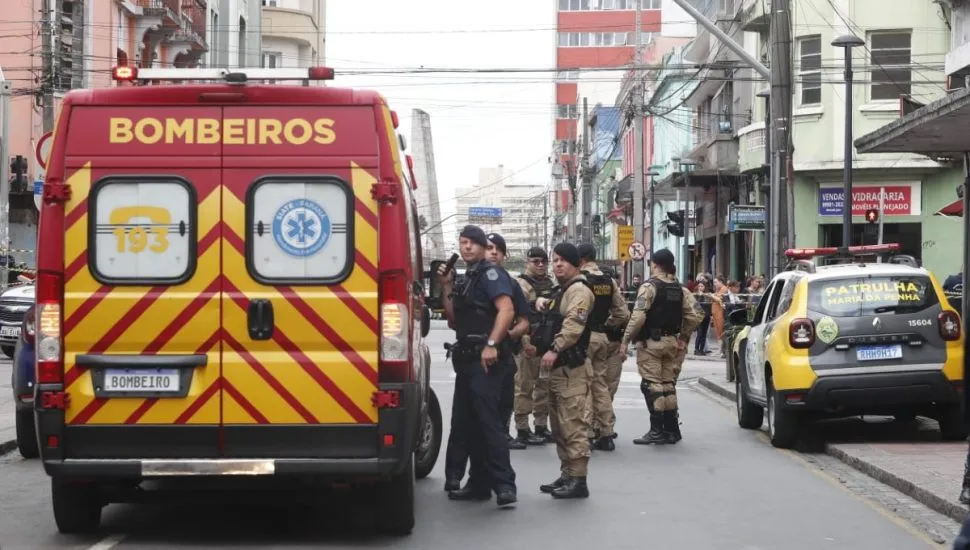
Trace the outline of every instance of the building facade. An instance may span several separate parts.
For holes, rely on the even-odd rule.
[[[261,32],[262,42],[262,66],[267,68],[286,67],[306,67],[323,65],[325,57],[325,32],[326,0],[261,0],[262,4]]]

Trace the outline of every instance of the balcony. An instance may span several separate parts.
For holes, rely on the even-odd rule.
[[[319,49],[321,34],[318,22],[316,21],[312,12],[308,10],[299,10],[267,6],[263,6],[262,11],[262,33],[264,37],[280,38],[297,42],[301,45]]]
[[[768,33],[770,25],[770,15],[763,0],[744,0],[740,13],[741,25],[742,30],[747,32]]]
[[[738,166],[741,173],[755,172],[762,170],[765,160],[765,131],[763,123],[755,123],[738,130],[738,147],[739,151]]]

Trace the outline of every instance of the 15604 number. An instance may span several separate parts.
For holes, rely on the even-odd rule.
[[[908,323],[910,327],[917,327],[930,326],[933,324],[931,319],[917,319],[915,320],[909,320]]]

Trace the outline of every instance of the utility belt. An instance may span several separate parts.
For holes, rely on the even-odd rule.
[[[577,346],[573,346],[558,353],[557,358],[552,368],[566,367],[572,369],[580,367],[584,365],[587,358],[587,354],[586,350],[581,349]]]
[[[647,333],[647,339],[655,341],[660,341],[664,337],[676,337],[680,335],[680,331],[670,331],[659,329],[650,329]],[[644,340],[637,340],[640,341],[646,341]]]
[[[604,330],[608,340],[611,342],[621,342],[625,333],[625,327],[617,327],[615,328],[608,328]]]

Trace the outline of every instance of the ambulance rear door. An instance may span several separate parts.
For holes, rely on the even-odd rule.
[[[225,133],[222,210],[224,225],[222,266],[224,289],[222,309],[224,333],[223,400],[224,456],[234,458],[374,458],[378,451],[377,410],[373,402],[378,380],[378,206],[371,193],[378,167],[378,140],[373,106],[226,106],[222,115]]]
[[[221,351],[220,344],[220,271],[221,145],[217,140],[197,143],[198,124],[219,125],[221,107],[116,105],[106,106],[74,105],[66,138],[65,179],[73,194],[65,206],[64,287],[64,385],[69,398],[65,416],[64,458],[214,458],[219,456]]]

